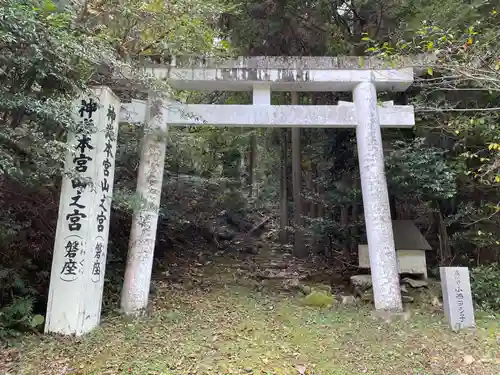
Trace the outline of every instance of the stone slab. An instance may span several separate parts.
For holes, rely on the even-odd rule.
[[[446,319],[452,329],[457,331],[461,329],[475,326],[475,321],[473,303],[470,282],[469,271],[467,267],[440,267],[440,274],[443,298],[443,306]]]
[[[254,85],[262,83],[270,83],[272,91],[303,92],[326,92],[331,91],[344,92],[351,91],[361,82],[373,82],[377,90],[388,91],[405,91],[413,84],[414,78],[413,68],[354,69],[344,68],[324,69],[304,68],[300,67],[280,68],[269,67],[265,68],[236,67],[230,68],[220,67],[212,68],[208,67],[194,68],[174,68],[158,65],[145,68],[145,73],[160,79],[167,80],[172,87],[183,90],[208,91],[252,91]]]
[[[411,56],[400,56],[390,62],[388,60],[375,57],[355,56],[241,56],[234,58],[208,58],[197,56],[182,56],[174,57],[170,63],[164,65],[179,68],[258,68],[293,69],[297,68],[304,69],[330,70],[335,69],[378,69],[390,67],[419,67],[431,63],[435,60],[435,56],[428,54],[418,54]],[[144,60],[144,65],[159,65],[156,63],[149,63]]]
[[[94,87],[90,96],[84,95],[74,103],[74,119],[77,131],[69,133],[67,142],[69,147],[65,163],[65,171],[73,174],[63,176],[61,191],[46,318],[45,332],[80,335],[93,329],[99,324],[108,239],[114,172],[114,159],[116,148],[116,137],[120,104],[118,99],[108,87]]]
[[[403,91],[413,82],[413,74],[420,76],[427,73],[428,67],[434,65],[437,58],[432,54],[419,54],[411,56],[402,56],[388,60],[374,57],[354,56],[338,56],[334,57],[316,56],[289,56],[285,57],[271,56],[262,56],[229,58],[194,56],[173,57],[170,62],[158,56],[145,56],[142,65],[146,73],[151,74],[161,79],[174,76],[170,83],[173,87],[190,90],[252,91],[252,77],[263,77],[262,72],[268,72],[266,80],[273,83],[272,91],[350,91],[354,82],[340,82],[336,80],[311,80],[311,72],[316,72],[325,78],[324,71],[351,70],[355,73],[361,71],[377,70],[383,74],[376,79],[381,81],[376,83],[377,89]],[[116,83],[122,82],[128,89],[132,86],[139,91],[148,89],[130,80],[134,76],[129,69],[125,68],[114,74]],[[387,70],[408,69],[403,83],[395,84],[388,82],[384,77]],[[287,77],[286,80],[276,80],[271,77]],[[234,80],[233,77],[246,77],[248,78]],[[300,77],[309,78],[306,84]],[[181,80],[187,77],[191,82]],[[200,74],[206,77],[199,80]],[[411,73],[411,78],[407,73]]]
[[[281,105],[275,106],[262,104],[252,105],[173,104],[168,109],[168,126],[207,125],[229,127],[315,127],[326,128],[330,127],[349,128],[356,127],[357,122],[354,105],[324,106]],[[413,106],[402,106],[386,105],[377,107],[381,127],[388,128],[396,128],[413,127],[415,123],[414,110]],[[142,101],[136,100],[131,103],[123,104],[120,116],[120,121],[140,124],[144,122],[146,104]]]

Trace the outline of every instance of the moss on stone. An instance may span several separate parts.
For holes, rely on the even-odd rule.
[[[304,304],[308,306],[319,307],[327,307],[333,305],[334,301],[334,297],[330,294],[328,294],[324,291],[314,291],[314,290],[306,296],[303,300]]]

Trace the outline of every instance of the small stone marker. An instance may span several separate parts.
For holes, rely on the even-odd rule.
[[[472,298],[468,267],[440,267],[440,273],[443,298],[443,305],[446,318],[452,329],[456,331],[461,329],[475,326],[475,322]]]

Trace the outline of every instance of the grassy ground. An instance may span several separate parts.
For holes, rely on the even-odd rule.
[[[298,296],[266,290],[258,291],[253,283],[220,268],[198,274],[199,286],[189,288],[185,286],[173,288],[169,283],[159,283],[158,296],[154,301],[151,316],[130,322],[119,316],[108,316],[99,329],[81,339],[64,339],[52,337],[32,337],[25,340],[18,352],[17,366],[9,374],[162,374],[166,375],[183,374],[319,374],[323,375],[378,374],[390,375],[419,374],[461,374],[494,375],[500,374],[500,323],[491,317],[478,317],[478,329],[454,334],[443,324],[442,313],[414,307],[409,321],[388,324],[371,319],[369,306],[321,309],[305,307]]]

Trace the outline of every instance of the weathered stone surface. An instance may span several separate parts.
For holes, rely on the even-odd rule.
[[[335,64],[335,57],[332,64],[299,64],[296,58],[288,57],[285,65],[280,66],[278,61],[271,58],[268,64],[253,64],[247,59],[234,65],[234,60],[229,64],[216,64],[185,67],[175,67],[158,64],[151,64],[144,67],[145,73],[167,81],[174,87],[178,89],[212,91],[218,90],[225,91],[251,91],[253,84],[271,83],[273,91],[348,91],[361,82],[373,82],[379,90],[398,91],[405,91],[412,83],[414,79],[415,66],[404,67],[404,63],[399,67],[390,66],[387,62],[371,63],[370,59],[366,59],[355,57],[353,63],[345,61]],[[306,57],[304,61],[308,61]]]
[[[267,279],[300,279],[300,275],[296,271],[290,270],[284,269],[286,270],[266,269],[257,274],[256,276],[260,278]]]
[[[357,300],[355,296],[349,295],[342,295],[340,296],[339,296],[341,304],[344,305],[355,305],[357,302]]]
[[[443,297],[443,306],[446,318],[448,322],[453,330],[459,330],[463,328],[475,327],[475,320],[469,275],[469,271],[467,267],[440,267],[440,273]]]
[[[358,287],[362,291],[366,290],[372,287],[372,282],[371,275],[352,275],[350,279],[351,283],[354,287]]]
[[[424,288],[428,287],[428,281],[424,280],[417,280],[407,277],[402,279],[402,283],[407,284],[411,287],[414,288]]]
[[[300,282],[298,278],[292,278],[294,279],[289,279],[287,283],[290,288],[297,288],[297,290],[300,286]]]
[[[437,296],[433,296],[431,299],[431,305],[436,308],[442,308],[443,306],[442,302],[441,302]]]
[[[287,127],[354,128],[357,124],[354,106],[348,106],[319,105],[313,106],[291,105],[283,106],[267,106],[196,104],[175,104],[170,107],[168,116],[169,126],[202,125],[238,127],[271,127],[276,128]],[[415,122],[413,106],[401,106],[378,106],[377,110],[381,128],[409,128],[414,126]],[[124,104],[122,118],[133,123],[142,123],[140,116],[132,114],[142,114],[144,103],[133,102],[129,104]]]
[[[332,294],[332,288],[330,285],[324,284],[315,284],[311,287],[315,290],[322,291],[328,294]]]
[[[463,359],[464,363],[467,365],[469,365],[473,363],[474,361],[475,363],[475,358],[473,356],[469,355],[465,355]]]
[[[75,153],[69,151],[66,157],[65,170],[77,172],[79,179],[63,176],[49,292],[45,331],[69,335],[81,335],[95,328],[100,323],[101,307],[107,250],[115,164],[115,157],[120,101],[108,87],[94,87],[90,96],[86,95],[74,102],[73,118],[78,132],[68,134],[68,144]]]
[[[390,211],[387,183],[384,170],[384,160],[382,139],[377,110],[377,93],[373,82],[364,82],[354,87],[353,96],[356,109],[358,123],[356,131],[362,193],[364,205],[364,210],[374,296],[375,308],[381,310],[402,311],[402,306],[399,277]]]
[[[299,290],[305,295],[311,294],[310,293],[314,290],[311,287],[306,285],[300,284],[299,286]]]
[[[433,249],[412,220],[392,220],[392,223],[399,274],[410,274],[421,275],[427,279],[427,271],[426,252]],[[370,268],[369,251],[368,245],[364,244],[358,244],[358,263],[360,268]],[[385,148],[383,152],[388,152]]]
[[[409,295],[402,295],[402,299],[403,303],[410,303],[414,302],[415,298]]]
[[[249,57],[241,56],[234,59],[212,58],[208,58],[192,56],[179,57],[173,58],[170,64],[164,64],[173,67],[194,69],[199,68],[252,69],[303,69],[301,70],[316,69],[326,70],[335,69],[361,69],[388,68],[423,65],[435,61],[435,56],[428,54],[421,54],[413,56],[404,56],[399,58],[392,64],[386,60],[374,57],[352,56],[339,56],[335,57],[319,56],[255,56]],[[145,66],[160,66],[162,65],[145,62]]]
[[[370,289],[368,290],[367,290],[363,293],[362,293],[360,297],[362,301],[369,302],[369,303],[373,303],[374,301],[373,291]]]
[[[141,151],[137,185],[137,194],[142,200],[140,206],[134,213],[132,220],[132,226],[130,236],[128,257],[121,297],[121,308],[124,313],[133,315],[140,314],[147,307],[153,260],[163,176],[166,147],[167,142],[166,135],[167,127],[165,115],[166,111],[166,103],[158,97],[151,95],[148,99],[148,109],[146,119],[147,126],[141,146]]]

